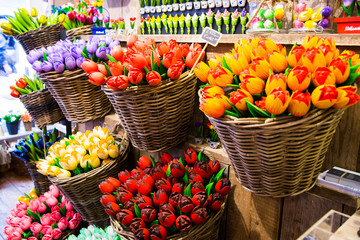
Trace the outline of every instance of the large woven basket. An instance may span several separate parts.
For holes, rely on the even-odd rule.
[[[187,232],[180,233],[167,237],[168,240],[214,240],[218,239],[218,237],[220,226],[221,218],[225,210],[227,198],[226,197],[220,209],[217,213],[212,213],[203,224],[194,226]],[[134,240],[135,238],[133,233],[129,229],[125,230],[117,220],[111,217],[110,216],[110,221],[111,225],[116,232],[120,235],[122,239],[129,240]]]
[[[69,30],[66,31],[67,39],[72,40],[75,38],[78,39],[80,39],[82,35],[92,35],[92,31],[91,29],[92,25],[84,25],[84,26],[76,28]]]
[[[223,146],[228,154],[235,171],[236,176],[242,186],[257,195],[265,196],[282,197],[296,195],[311,189],[314,185],[318,176],[327,151],[332,138],[345,110],[331,109],[323,110],[315,109],[302,118],[291,116],[286,116],[272,119],[268,118],[238,118],[227,116],[217,119],[208,117],[217,132]],[[201,89],[199,92],[201,98]]]
[[[38,49],[42,47],[47,47],[47,46],[55,44],[56,42],[60,40],[60,30],[63,24],[59,23],[58,24],[37,28],[15,36],[15,37],[20,43],[23,47],[27,55],[31,50],[35,49]]]
[[[194,74],[188,75],[190,73],[186,72],[181,75],[180,79],[173,81],[168,80],[161,83],[158,87],[146,86],[135,86],[122,90],[115,91],[104,86],[102,88],[109,99],[120,119],[130,139],[133,146],[141,150],[151,151],[149,152],[159,151],[171,148],[186,140],[187,135],[190,127],[190,122],[193,111],[195,95],[196,78]]]
[[[28,111],[33,119],[34,119],[36,123],[39,128],[56,123],[64,119],[65,117],[62,112],[59,106],[55,100],[52,96],[47,88],[41,90],[24,95],[20,96],[20,100]]]
[[[87,173],[82,174],[69,178],[60,178],[48,176],[49,180],[59,188],[59,189],[72,204],[74,207],[80,214],[84,220],[90,223],[95,223],[97,224],[108,220],[108,216],[99,200],[101,198],[102,194],[99,188],[99,184],[107,177],[116,177],[119,172],[127,167],[128,163],[129,145],[129,141],[127,137],[124,137],[121,142],[121,149],[119,157],[115,160],[91,171]]]
[[[108,99],[100,87],[90,83],[86,72],[81,69],[77,69],[72,71],[66,70],[62,73],[58,73],[54,71],[39,74],[39,78],[45,83],[51,94],[55,98],[67,120],[76,123],[83,123],[103,117],[111,110],[111,105]]]

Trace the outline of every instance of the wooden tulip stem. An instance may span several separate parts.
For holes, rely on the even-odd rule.
[[[193,70],[197,64],[201,57],[205,51],[208,45],[208,43],[206,43],[203,49],[202,50],[202,51],[195,62],[188,75],[191,75],[193,72]]]

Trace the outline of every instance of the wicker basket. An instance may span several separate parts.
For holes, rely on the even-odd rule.
[[[27,94],[23,96],[20,96],[20,100],[28,111],[33,119],[34,119],[36,123],[39,128],[56,123],[64,119],[65,117],[62,112],[59,106],[55,100],[52,96],[47,88],[41,90]]]
[[[169,240],[211,240],[218,239],[218,237],[220,226],[221,218],[225,210],[227,198],[225,198],[220,210],[216,213],[212,213],[203,224],[192,227],[189,232],[184,232],[173,235],[166,238]],[[110,221],[111,225],[116,232],[121,236],[121,239],[130,240],[134,240],[135,238],[133,233],[129,230],[125,230],[117,220],[110,217]]]
[[[288,116],[270,119],[262,118],[238,118],[227,116],[217,119],[208,117],[218,134],[222,144],[228,154],[235,171],[236,176],[242,186],[256,195],[278,197],[282,197],[296,195],[311,189],[315,183],[318,176],[329,145],[344,112],[344,110],[332,109],[323,110],[315,109],[302,118],[297,118],[292,116]],[[199,93],[201,99],[201,89]]]
[[[58,187],[67,199],[71,202],[74,207],[80,214],[84,220],[90,223],[99,223],[104,221],[108,221],[108,216],[99,200],[101,198],[102,194],[98,186],[106,177],[117,177],[117,174],[122,170],[127,167],[128,163],[129,145],[129,141],[127,137],[124,137],[121,142],[121,149],[119,157],[115,160],[91,171],[87,173],[82,174],[69,178],[59,178],[48,176],[49,180]]]
[[[92,35],[92,31],[91,29],[92,25],[84,25],[84,26],[76,28],[69,30],[66,31],[67,39],[71,40],[71,42],[74,38],[79,39],[81,38],[81,35]]]
[[[30,162],[24,161],[25,166],[26,166],[31,177],[34,183],[35,188],[40,195],[44,194],[44,193],[49,191],[49,186],[52,184],[47,177],[48,176],[43,175],[37,171],[36,162]]]
[[[15,36],[15,37],[20,43],[23,47],[27,55],[31,50],[35,49],[38,49],[42,47],[47,47],[47,46],[55,44],[56,42],[60,40],[60,30],[63,24],[59,23],[58,24],[37,28]]]
[[[62,73],[57,73],[54,71],[40,74],[39,78],[45,83],[51,94],[55,99],[59,105],[67,120],[76,123],[83,123],[103,117],[111,110],[111,104],[100,87],[90,83],[86,72],[81,69],[77,69],[72,71],[66,70]]]
[[[173,81],[163,81],[158,87],[146,86],[136,86],[123,90],[115,91],[103,86],[102,87],[109,99],[120,119],[133,145],[138,149],[153,152],[172,148],[186,139],[190,126],[190,122],[193,112],[195,94],[196,78],[194,74],[190,75],[186,72],[181,75],[180,79]]]

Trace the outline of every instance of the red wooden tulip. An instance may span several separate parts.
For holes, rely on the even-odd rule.
[[[121,223],[124,225],[130,225],[130,224],[134,217],[134,214],[130,211],[125,209],[121,209],[116,215],[116,219]]]
[[[209,196],[209,203],[210,209],[214,211],[218,211],[220,209],[223,202],[223,199],[220,193],[214,193]]]
[[[130,229],[134,234],[138,229],[145,228],[146,228],[146,225],[142,218],[135,218],[131,221],[130,225]]]
[[[161,76],[158,72],[154,71],[149,71],[151,72],[148,72],[146,76],[146,81],[150,84],[148,85],[154,86],[158,86],[161,82]]]
[[[184,187],[184,183],[180,182],[176,183],[172,186],[172,192],[176,192],[180,194],[183,194]]]
[[[131,48],[138,39],[138,35],[130,33],[128,36],[127,43],[128,48]]]
[[[176,58],[174,53],[173,52],[169,52],[164,54],[162,62],[165,67],[168,68],[172,65],[176,63],[178,59],[179,58]]]
[[[205,53],[204,51],[201,56],[200,56],[201,52],[201,50],[199,51],[191,51],[188,53],[186,57],[185,64],[188,68],[192,68],[194,65],[197,59],[200,57],[200,58],[199,61],[202,61],[203,57],[204,59]]]
[[[145,174],[142,179],[142,180],[148,184],[152,187],[156,186],[155,185],[155,182],[153,178],[148,174]]]
[[[208,204],[208,197],[204,191],[200,192],[199,192],[194,195],[193,194],[192,201],[193,202],[195,206],[206,207]]]
[[[194,182],[191,187],[191,191],[192,195],[194,195],[199,192],[204,191],[205,189],[202,183],[200,182]]]
[[[191,212],[194,207],[194,205],[191,198],[189,196],[185,195],[183,196],[182,196],[179,200],[178,204],[179,208],[182,212],[187,213]]]
[[[165,152],[162,154],[161,153],[160,159],[162,164],[165,165],[169,163],[173,158],[169,153]]]
[[[108,76],[105,66],[103,64],[99,64],[98,62],[98,68],[99,72],[100,72],[105,76],[107,77]]]
[[[137,182],[137,189],[139,194],[149,196],[152,191],[152,186],[144,181],[145,180],[141,180]]]
[[[152,168],[150,173],[152,177],[155,181],[159,180],[163,178],[166,178],[166,173],[165,175],[166,169],[165,172],[161,169],[163,168],[156,166],[158,167],[154,167]]]
[[[121,62],[121,64],[124,60],[124,54],[122,49],[120,45],[117,45],[115,46],[111,49],[110,54],[114,59]]]
[[[192,166],[198,161],[197,155],[196,151],[192,148],[187,149],[184,153],[185,157],[185,159],[186,163]]]
[[[125,185],[127,188],[132,194],[136,194],[137,192],[137,180],[133,178],[129,178],[125,183]]]
[[[109,67],[110,71],[112,76],[118,76],[123,74],[123,65],[122,67],[121,63],[117,62],[110,62]]]
[[[195,170],[201,177],[205,179],[209,179],[213,174],[213,172],[211,167],[208,163],[204,162],[197,162],[195,166]]]
[[[133,198],[133,194],[129,191],[128,190],[124,190],[119,192],[118,193],[116,196],[117,200],[121,203],[123,204],[128,201],[132,199]]]
[[[174,214],[175,212],[175,208],[169,203],[164,203],[160,205],[159,208],[159,212],[161,212],[165,210],[169,210],[173,212]]]
[[[172,192],[170,196],[169,197],[169,203],[176,209],[178,205],[178,203],[179,201],[182,196],[182,194],[176,192]]]
[[[158,190],[157,190],[153,196],[153,201],[155,206],[158,207],[163,203],[169,202],[168,201],[168,197],[165,191],[166,190],[160,189]]]
[[[128,76],[129,80],[132,84],[136,85],[140,83],[142,80],[144,76],[143,72],[139,69],[137,68],[133,68],[129,71]]]
[[[190,217],[193,223],[197,225],[202,224],[206,221],[207,216],[207,212],[206,208],[199,207],[195,207],[192,212],[191,211]]]
[[[106,207],[106,205],[110,202],[116,203],[116,198],[112,195],[108,194],[104,194],[106,195],[103,195],[100,199],[101,204],[105,207]]]
[[[124,204],[124,209],[125,209],[129,210],[134,213],[135,212],[135,208],[134,203],[135,205],[135,200],[131,199]]]
[[[89,82],[95,85],[100,86],[105,82],[105,75],[103,73],[99,72],[94,72],[90,74],[89,75]]]
[[[217,182],[215,186],[215,190],[216,192],[221,194],[223,196],[227,195],[230,191],[231,185],[229,179],[225,178],[224,178],[222,179],[221,179]]]
[[[121,183],[118,179],[111,177],[110,177],[105,180],[116,188],[120,187]]]
[[[181,49],[183,53],[183,57],[184,55],[185,59],[190,51],[190,48],[188,44],[180,44],[179,46]],[[196,52],[196,48],[191,49],[194,51],[195,50]],[[200,46],[200,52],[201,50],[201,44]]]
[[[137,53],[133,53],[128,55],[130,65],[133,67],[140,69],[143,69],[146,65],[147,67],[147,61],[144,55]]]
[[[217,174],[220,170],[220,164],[219,162],[215,160],[216,161],[210,161],[209,164],[213,172],[213,174]]]
[[[150,223],[155,220],[156,216],[156,209],[155,211],[154,207],[150,206],[148,206],[144,207],[141,211],[141,216],[144,221]]]
[[[115,217],[117,213],[119,213],[121,209],[119,205],[115,203],[111,202],[109,202],[106,206],[105,210],[107,214],[114,218]]]
[[[167,236],[167,232],[165,228],[162,226],[158,224],[151,226],[150,231],[150,236],[151,240],[165,240]]]
[[[151,161],[148,157],[144,156],[143,156],[139,158],[139,162],[138,160],[137,162],[140,168],[144,170],[145,168],[150,167],[152,166],[152,162]]]
[[[185,169],[183,165],[177,160],[173,160],[171,164],[170,165],[171,172],[172,176],[176,178],[180,178],[184,177],[185,173]]]
[[[101,192],[104,194],[109,193],[107,194],[112,194],[113,191],[114,193],[115,188],[112,184],[108,183],[105,179],[105,181],[101,182],[99,186]]]
[[[139,208],[142,209],[146,206],[151,206],[153,203],[150,197],[146,196],[139,196],[135,198],[136,203]]]
[[[146,228],[145,227],[143,228],[137,229],[134,234],[135,236],[135,240],[150,240],[150,231]]]
[[[168,68],[167,74],[168,76],[171,80],[175,80],[179,79],[181,75],[183,70],[184,70],[185,66],[183,63],[179,62],[177,63],[176,63],[172,65]]]
[[[185,231],[189,231],[191,227],[192,223],[191,219],[187,216],[186,215],[183,215],[179,216],[176,220],[176,226],[178,230],[183,232]]]
[[[166,228],[168,228],[172,227],[175,223],[175,215],[172,211],[168,210],[163,210],[162,212],[158,213],[158,217],[160,224]]]
[[[169,196],[170,192],[171,194],[172,186],[169,180],[164,178],[161,179],[156,181],[155,184],[156,188],[159,189],[163,189]]]
[[[203,178],[196,172],[194,171],[189,171],[192,170],[188,168],[189,172],[188,177],[189,183],[199,182],[203,184],[204,182]]]
[[[157,49],[160,56],[162,56],[168,52],[169,52],[170,48],[170,45],[168,43],[164,42],[157,44]]]
[[[86,59],[85,59],[81,65],[81,67],[85,72],[89,74],[95,72],[99,71],[98,70],[98,65],[93,61]]]
[[[130,174],[128,171],[129,170],[124,170],[126,171],[121,171],[118,175],[118,177],[121,183],[125,183],[128,178],[130,178],[131,175]]]

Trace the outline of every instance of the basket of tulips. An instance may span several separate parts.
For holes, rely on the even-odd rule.
[[[25,8],[22,8],[17,10],[18,12],[14,11],[15,17],[7,17],[8,23],[2,23],[1,28],[3,29],[3,33],[9,35],[13,35],[20,43],[24,49],[27,54],[34,49],[38,49],[42,47],[46,47],[55,43],[60,40],[60,30],[62,26],[61,23],[64,19],[65,15],[63,14],[54,13],[47,17],[44,15],[38,16],[36,8],[32,8],[30,14],[28,12]]]
[[[209,59],[209,67],[205,62],[200,63],[194,70],[199,79],[210,84],[199,91],[200,101],[200,108],[207,116],[217,132],[222,144],[229,155],[237,177],[243,187],[258,195],[279,197],[295,195],[308,190],[314,185],[318,176],[328,148],[345,108],[355,104],[360,98],[356,93],[356,87],[352,86],[359,74],[357,69],[360,63],[358,55],[350,51],[345,51],[340,54],[333,39],[324,39],[316,36],[312,37],[307,36],[301,46],[294,45],[286,58],[286,50],[269,39],[262,39],[256,38],[249,41],[242,39],[235,43],[235,48],[231,53],[227,53],[221,58]],[[229,86],[234,89],[229,93],[222,88]]]
[[[111,110],[111,105],[108,99],[100,87],[89,83],[87,75],[81,68],[82,61],[87,58],[92,59],[97,62],[108,60],[106,53],[114,46],[119,45],[119,41],[112,40],[111,37],[106,37],[104,41],[97,38],[90,38],[87,44],[82,40],[76,40],[72,41],[66,40],[57,42],[55,45],[47,47],[46,49],[34,50],[29,53],[27,57],[34,70],[39,73],[39,78],[45,83],[51,94],[55,99],[62,111],[68,121],[79,123],[83,123],[103,117]]]
[[[128,48],[125,54],[120,46],[115,46],[111,51],[109,56],[109,63],[97,64],[91,61],[84,61],[82,67],[89,75],[89,81],[102,87],[119,117],[131,141],[132,145],[141,150],[158,151],[176,146],[186,139],[194,106],[196,79],[191,69],[202,52],[202,47],[198,44],[179,44],[174,40],[157,44],[154,40],[148,38],[144,41],[139,41],[137,35],[130,34],[128,40]]]
[[[61,140],[50,147],[46,158],[38,161],[37,166],[39,172],[48,176],[49,180],[59,188],[59,189],[73,205],[85,221],[96,224],[100,224],[109,219],[99,203],[99,199],[102,195],[98,187],[100,183],[105,177],[110,176],[116,177],[118,173],[128,165],[127,157],[129,152],[129,143],[126,135],[118,143],[114,138],[107,128],[96,127],[91,131],[87,131],[84,133],[77,133]]]
[[[15,86],[11,86],[11,97],[19,98],[32,117],[35,121],[38,127],[41,128],[47,125],[53,124],[65,118],[60,108],[57,103],[43,83],[40,79],[34,76],[33,81],[25,75],[17,80]]]
[[[226,168],[220,169],[220,163],[216,161],[208,161],[202,153],[198,154],[191,147],[184,152],[184,160],[173,158],[169,153],[163,153],[157,163],[152,157],[142,156],[138,162],[138,166],[130,172],[126,170],[119,173],[117,178],[109,177],[98,186],[103,194],[100,200],[110,217],[112,226],[122,239],[130,240],[137,239],[198,239],[209,240],[218,238],[220,222],[221,217],[225,209],[227,195],[231,187],[230,181],[224,176]]]
[[[14,209],[12,209],[10,215],[5,220],[8,225],[4,227],[4,232],[7,236],[7,239],[28,239],[32,240],[37,239],[42,239],[47,240],[54,239],[65,240],[72,234],[77,234],[81,225],[82,219],[80,215],[66,198],[58,189],[55,185],[51,185],[43,195],[38,196],[34,190],[24,196],[19,197],[19,202]]]

